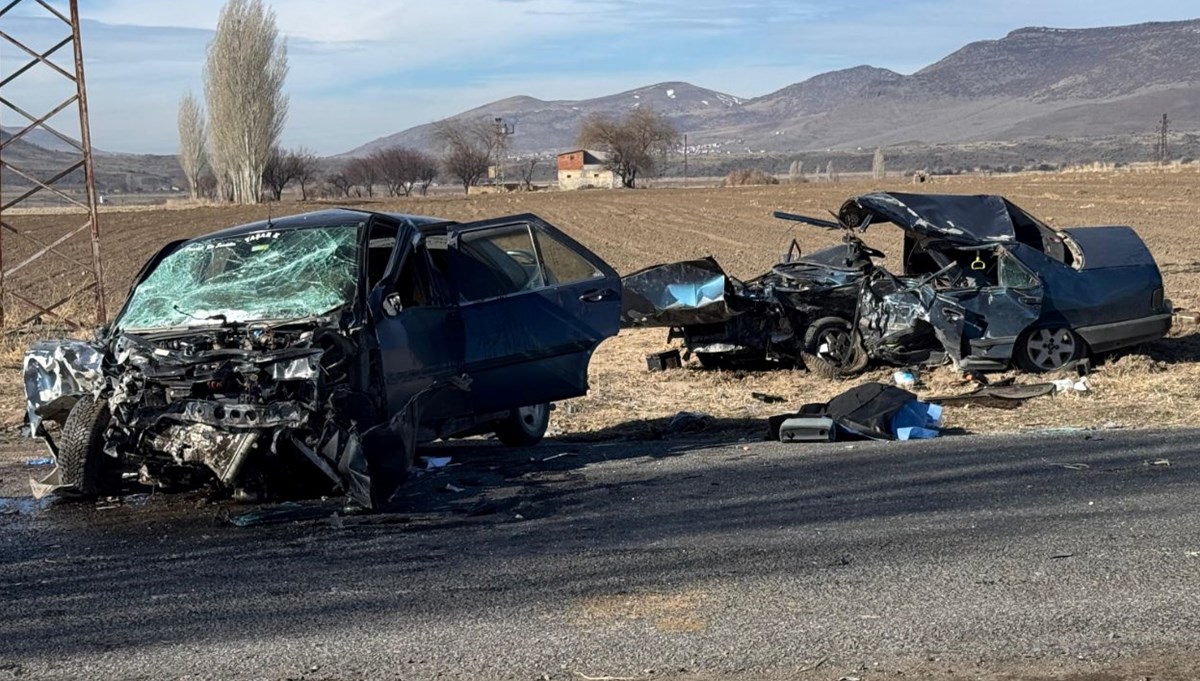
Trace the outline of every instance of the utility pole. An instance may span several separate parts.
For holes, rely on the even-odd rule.
[[[515,124],[506,124],[501,116],[494,118],[494,130],[495,134],[497,155],[496,184],[502,186],[504,183],[504,168],[507,158],[507,151],[508,137],[512,136],[515,132]]]
[[[11,188],[0,187],[0,326],[18,327],[53,320],[78,330],[91,324],[80,322],[88,306],[93,308],[97,325],[106,320],[96,188],[79,17],[78,0],[70,0],[66,15],[44,0],[12,0],[0,9],[0,37],[29,59],[22,65],[11,52],[0,65],[0,114],[16,113],[22,127],[0,143],[0,177],[8,177]],[[39,79],[47,89],[59,85],[63,101],[38,115],[14,100],[19,89],[12,86],[33,69],[26,80]],[[30,12],[21,13],[12,11],[25,4],[44,22],[57,25],[60,20],[67,35],[42,52],[28,45],[13,31],[29,26]],[[51,170],[34,167],[38,162],[13,153],[18,146],[32,144],[28,136],[36,131],[66,145],[67,150],[33,155],[38,158],[50,156]],[[13,213],[13,208],[49,204],[62,209],[47,220]],[[66,66],[61,66],[52,58],[66,47],[72,53]],[[77,114],[78,136],[60,126],[70,125],[71,113]],[[69,114],[62,122],[50,123],[61,113]],[[76,184],[81,178],[83,183],[83,196]],[[17,68],[2,68],[15,63]]]
[[[1157,150],[1158,162],[1161,167],[1167,164],[1169,155],[1168,146],[1169,120],[1168,116],[1165,112],[1162,117]]]
[[[684,171],[683,174],[685,182],[689,175],[688,172],[688,137],[687,133],[684,133],[683,138],[683,152],[684,162],[683,167]]]

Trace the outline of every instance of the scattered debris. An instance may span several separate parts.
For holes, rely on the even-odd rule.
[[[452,457],[421,456],[420,459],[424,465],[424,470],[431,471],[444,468],[450,465],[452,461]]]
[[[684,411],[678,413],[671,418],[666,427],[666,432],[671,433],[682,433],[699,432],[705,430],[712,425],[713,418],[711,415],[701,412],[692,412]]]
[[[1085,470],[1090,468],[1090,465],[1083,463],[1061,463],[1045,461],[1047,465],[1060,467],[1069,470]]]
[[[895,371],[893,377],[893,381],[896,386],[907,389],[916,386],[918,381],[916,373],[911,369]]]
[[[951,395],[928,397],[929,402],[945,405],[964,405],[968,404],[1003,409],[1012,409],[1018,407],[1026,400],[1055,393],[1057,389],[1054,383],[1040,383],[1036,384],[1022,385],[983,384],[971,392],[958,395]]]
[[[649,354],[646,358],[648,370],[653,372],[664,371],[670,369],[677,369],[682,367],[682,361],[681,354],[677,348],[672,350]]]
[[[229,517],[228,522],[235,526],[243,528],[266,525],[289,523],[329,518],[334,512],[326,507],[290,502],[286,502],[273,507],[263,508]]]
[[[834,398],[830,402],[804,405],[799,412],[772,417],[769,421],[767,439],[788,442],[811,441],[828,441],[852,439],[897,440],[936,438],[941,428],[942,406],[919,401],[915,394],[897,387],[873,382],[855,387]]]
[[[758,392],[752,392],[751,395],[752,398],[766,404],[776,404],[785,403],[789,400],[781,396]]]
[[[1151,461],[1147,463],[1151,466],[1158,466],[1167,467],[1171,466],[1171,460],[1164,458]]]
[[[1059,392],[1086,392],[1090,390],[1090,385],[1087,375],[1077,379],[1071,379],[1069,378],[1056,380],[1052,382],[1055,388]]]
[[[36,467],[54,465],[55,461],[53,457],[39,457],[41,458],[27,459],[25,462],[25,466]]]
[[[575,457],[579,455],[572,452],[564,452],[545,457],[539,460],[539,462],[544,463],[556,460],[561,458],[568,457]]]
[[[1062,554],[1057,554],[1050,556],[1050,560],[1060,560],[1070,558],[1074,556],[1074,553],[1060,553]]]
[[[590,676],[577,671],[575,673],[585,681],[638,681],[636,677],[599,676]]]
[[[822,657],[813,662],[796,670],[797,673],[806,673],[812,671],[814,671],[822,666],[828,661],[828,657]]]

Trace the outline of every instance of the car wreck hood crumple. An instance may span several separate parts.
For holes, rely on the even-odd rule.
[[[851,198],[844,203],[838,214],[839,219],[846,227],[860,227],[866,224],[888,222],[923,236],[940,238],[962,243],[1009,242],[1016,240],[1017,230],[1023,225],[1041,225],[1036,219],[1002,197],[991,195],[931,195],[879,192]]]

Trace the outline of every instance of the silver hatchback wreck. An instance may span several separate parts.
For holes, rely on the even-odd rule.
[[[586,394],[588,362],[598,343],[618,332],[621,290],[618,275],[598,257],[535,215],[522,215],[466,224],[431,218],[347,210],[330,210],[251,224],[167,245],[144,266],[121,312],[89,342],[69,340],[35,343],[23,365],[30,434],[45,439],[58,465],[34,490],[87,497],[115,492],[125,477],[169,489],[202,485],[255,497],[344,492],[365,506],[384,507],[409,470],[417,442],[491,432],[508,445],[536,444],[546,430],[551,402]]]

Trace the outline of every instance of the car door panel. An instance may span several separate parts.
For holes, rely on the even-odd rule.
[[[471,379],[470,402],[477,412],[499,411],[586,394],[588,365],[595,346],[618,331],[620,310],[620,280],[616,273],[594,254],[536,216],[522,215],[452,227],[451,232],[450,281],[477,300],[459,299],[465,342],[464,370]],[[502,262],[502,249],[520,266],[526,258],[507,236],[521,226],[528,228],[539,271],[529,272],[526,286],[517,291],[509,280],[515,275],[511,262]],[[577,276],[555,277],[547,261],[550,241],[560,258],[586,262],[595,275],[573,281]],[[486,260],[504,272],[493,273],[501,294],[487,298],[486,275],[468,271]],[[486,254],[479,255],[481,243],[490,235],[501,235]]]
[[[1039,319],[1042,311],[1043,289],[1037,276],[1002,248],[996,252],[1000,268],[999,281],[993,280],[993,284],[980,287],[945,290],[939,292],[940,296],[951,301],[963,311],[962,342],[965,357],[1006,362],[1011,359],[1016,341],[1022,333]]]
[[[447,296],[437,290],[435,277],[425,276],[419,285],[432,287],[426,292],[427,298],[419,304],[402,305],[388,298],[401,292],[388,290],[401,284],[397,279],[406,267],[422,268],[427,274],[429,265],[424,249],[415,246],[411,235],[402,235],[385,281],[371,292],[369,303],[379,349],[385,394],[389,415],[394,415],[403,410],[411,398],[462,373],[464,340],[462,318],[457,305]],[[429,419],[459,415],[470,410],[462,391],[456,397],[443,395],[422,402],[423,418]]]

